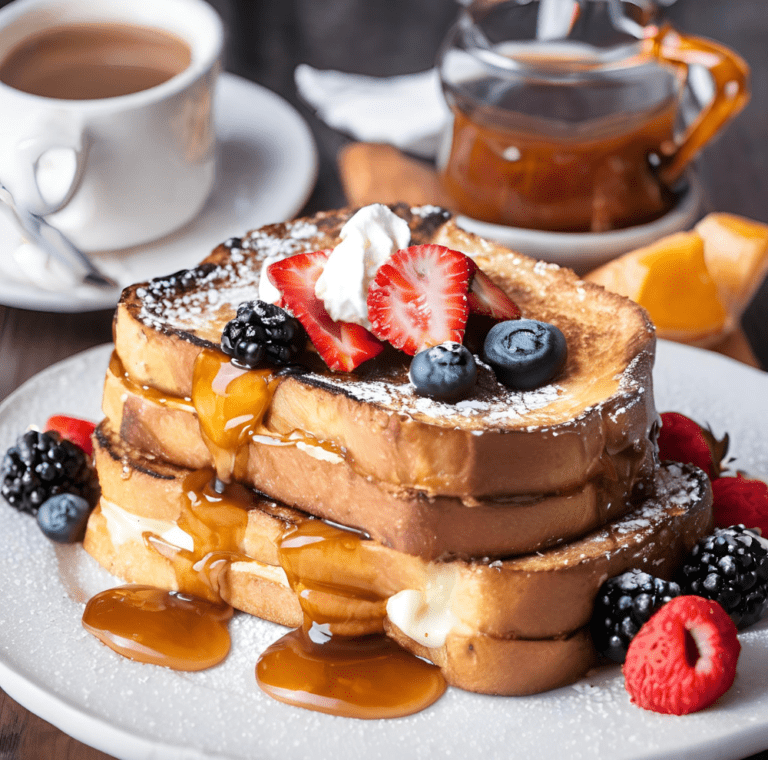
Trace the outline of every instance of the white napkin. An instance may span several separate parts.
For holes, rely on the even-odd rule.
[[[330,126],[344,132],[361,141],[387,143],[413,154],[429,158],[436,154],[442,130],[447,120],[449,112],[442,95],[438,74],[435,68],[418,73],[385,78],[380,78],[329,70],[322,71],[300,63],[295,72],[295,80],[299,95],[317,111],[318,116]]]

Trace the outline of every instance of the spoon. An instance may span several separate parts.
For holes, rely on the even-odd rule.
[[[59,230],[50,224],[42,217],[18,205],[9,190],[0,181],[0,199],[11,211],[18,226],[23,234],[46,253],[64,264],[78,276],[83,283],[101,288],[111,289],[119,287],[117,282],[99,270],[87,255],[76,246]]]

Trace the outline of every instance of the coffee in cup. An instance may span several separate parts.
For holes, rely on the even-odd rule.
[[[57,26],[40,32],[23,41],[0,62],[0,82],[21,91],[41,97],[70,100],[89,100],[127,95],[160,85],[185,70],[191,63],[191,51],[187,42],[173,34],[159,29],[119,23],[94,23]]]

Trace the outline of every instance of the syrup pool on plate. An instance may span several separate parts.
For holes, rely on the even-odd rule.
[[[83,626],[113,650],[131,659],[184,671],[197,671],[212,667],[225,659],[230,649],[229,620],[232,616],[232,608],[226,604],[213,602],[178,592],[167,591],[151,586],[129,585],[104,591],[89,600],[83,616]]]
[[[277,700],[316,711],[357,718],[393,718],[408,715],[428,707],[444,693],[446,684],[439,668],[406,652],[382,632],[385,599],[378,594],[375,568],[366,563],[365,540],[355,532],[341,529],[319,520],[308,520],[284,531],[279,546],[279,558],[304,612],[304,625],[278,640],[262,654],[256,667],[257,682],[264,691]],[[348,573],[340,573],[338,568],[346,568]]]

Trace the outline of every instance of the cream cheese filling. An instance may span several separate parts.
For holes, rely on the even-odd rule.
[[[119,546],[129,541],[142,541],[145,533],[155,534],[168,544],[189,551],[194,551],[194,539],[190,534],[183,530],[173,521],[143,517],[130,513],[116,504],[102,497],[100,501],[100,508],[107,524],[107,530],[113,545]],[[232,571],[247,573],[289,587],[288,579],[282,567],[267,564],[252,558],[232,563]]]
[[[453,611],[451,603],[452,593],[458,579],[458,569],[453,562],[443,567],[430,568],[426,585],[423,589],[406,589],[395,594],[388,599],[386,607],[388,618],[408,637],[428,648],[437,648],[443,646],[450,631],[460,623],[459,619]]]
[[[404,589],[389,598],[386,606],[387,616],[408,637],[430,649],[443,646],[450,631],[461,623],[453,611],[451,603],[452,594],[458,579],[458,568],[450,564],[428,569],[426,584],[421,589]],[[101,512],[105,519],[110,539],[116,547],[131,541],[141,542],[145,534],[150,533],[159,537],[166,543],[188,551],[194,551],[194,538],[172,521],[138,516],[127,511],[113,502],[102,497],[100,501]],[[232,563],[233,570],[248,573],[285,586],[289,585],[285,571],[280,567],[265,564],[254,559]]]
[[[122,545],[129,541],[141,541],[144,533],[151,533],[158,536],[166,543],[188,551],[194,551],[194,540],[192,536],[183,530],[173,521],[161,520],[139,516],[128,512],[114,503],[102,497],[100,501],[101,511],[107,523],[107,529],[112,543],[116,546]]]

